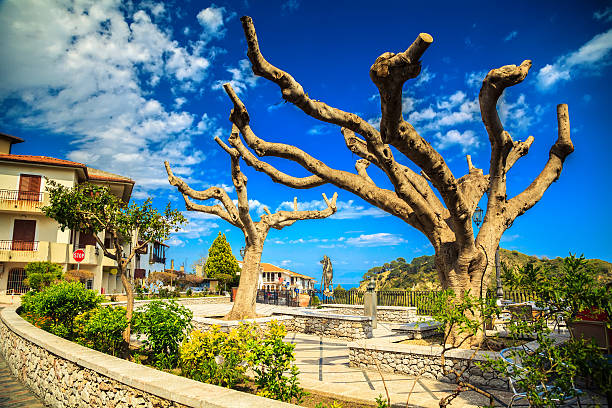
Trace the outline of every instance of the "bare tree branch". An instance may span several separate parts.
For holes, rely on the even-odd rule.
[[[553,182],[557,180],[561,172],[565,158],[574,151],[573,144],[570,137],[570,127],[568,109],[567,104],[559,104],[557,108],[558,132],[558,136],[557,140],[550,150],[549,158],[542,171],[528,187],[520,194],[508,201],[506,216],[504,220],[506,226],[511,225],[515,218],[521,215],[536,204],[540,200],[544,193]]]
[[[355,168],[358,174],[363,178],[373,184],[375,184],[368,174],[367,169],[370,164],[369,160],[363,159],[359,159],[355,164]]]
[[[423,224],[414,211],[406,202],[398,198],[396,193],[368,183],[363,183],[361,176],[344,171],[331,168],[321,161],[314,158],[295,146],[279,143],[268,142],[256,136],[250,127],[248,111],[229,83],[223,86],[234,105],[229,119],[237,126],[247,145],[259,156],[271,156],[285,158],[297,163],[313,174],[317,175],[328,182],[357,195],[374,205],[381,208],[388,208],[391,213],[403,219],[411,225],[428,235],[427,231],[432,232],[432,226]]]
[[[518,141],[513,143],[513,147],[509,153],[507,158],[505,167],[504,171],[507,173],[513,166],[517,160],[526,155],[529,151],[529,149],[534,140],[534,136],[529,136],[524,142]]]
[[[297,211],[297,198],[294,199],[294,211],[279,211],[274,214],[269,214],[268,218],[262,218],[262,222],[267,223],[272,228],[279,229],[279,230],[294,223],[299,220],[316,219],[320,219],[328,217],[334,214],[337,210],[336,205],[337,194],[335,192],[330,202],[324,192],[322,195],[327,205],[327,209],[321,210]]]
[[[233,124],[231,135],[229,139],[229,143],[238,150],[241,156],[248,165],[258,171],[267,174],[273,181],[293,188],[302,189],[307,189],[319,186],[328,183],[320,177],[316,175],[300,178],[288,175],[278,170],[269,164],[259,160],[244,146],[240,138],[238,128]]]
[[[187,205],[196,206],[193,202],[188,203],[186,196],[203,201],[213,198],[221,201],[227,212],[229,220],[227,221],[235,225],[239,220],[238,210],[223,188],[219,187],[211,187],[204,191],[198,191],[191,188],[186,182],[174,175],[168,162],[164,162],[168,177],[169,183],[179,189],[183,196]],[[197,207],[202,209],[209,206],[202,207]]]

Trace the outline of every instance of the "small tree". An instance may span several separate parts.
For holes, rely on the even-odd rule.
[[[129,264],[137,252],[153,241],[165,241],[172,231],[178,231],[180,225],[186,222],[182,214],[168,205],[162,215],[152,205],[152,200],[148,199],[140,206],[133,202],[129,205],[111,193],[108,187],[97,186],[89,183],[79,184],[72,188],[66,187],[52,181],[48,181],[48,190],[50,194],[50,205],[43,208],[44,214],[58,222],[62,231],[66,228],[92,234],[106,257],[116,261],[119,275],[127,296],[126,320],[131,321],[134,305],[134,289],[126,274]],[[107,248],[98,234],[104,232],[110,234],[111,248]],[[129,344],[131,326],[127,325],[122,338]],[[123,243],[130,243],[126,252]]]
[[[225,285],[234,279],[239,271],[239,267],[237,261],[232,252],[230,244],[227,241],[225,235],[220,232],[213,242],[208,253],[208,258],[205,265],[205,272],[207,277],[218,280]]]
[[[45,288],[58,281],[62,278],[63,271],[61,265],[48,261],[42,261],[40,262],[32,262],[26,265],[25,270],[27,278],[24,282],[27,285],[34,291],[39,292]]]
[[[325,194],[322,195],[328,207],[323,210],[317,211],[298,211],[297,196],[294,200],[294,211],[278,211],[273,214],[264,206],[265,213],[257,223],[253,221],[249,212],[249,201],[247,195],[247,178],[240,170],[240,154],[237,149],[231,148],[216,136],[215,141],[228,153],[231,159],[231,171],[232,179],[237,195],[237,204],[232,201],[225,190],[220,187],[211,187],[204,191],[193,190],[188,184],[174,175],[168,162],[164,162],[170,184],[176,187],[182,193],[187,209],[216,215],[233,225],[241,229],[245,238],[245,249],[244,262],[240,277],[239,290],[230,313],[224,317],[228,319],[235,320],[255,317],[255,304],[260,262],[265,240],[271,228],[280,230],[300,220],[327,218],[336,212],[336,205],[337,193],[329,201]],[[223,207],[219,204],[211,205],[195,204],[190,198],[201,200],[215,199],[221,202]],[[230,140],[238,137],[238,128],[233,125]]]

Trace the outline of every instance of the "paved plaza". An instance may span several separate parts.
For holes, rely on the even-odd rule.
[[[423,378],[417,379],[402,375],[383,373],[372,371],[349,367],[347,341],[324,338],[320,336],[297,333],[289,333],[285,340],[295,345],[296,364],[300,370],[299,380],[302,386],[317,393],[352,401],[372,403],[380,395],[386,396],[385,384],[394,407],[405,407],[410,393],[410,407],[439,407],[439,400],[456,389],[452,384]],[[193,305],[187,306],[194,312],[194,316],[207,317],[222,316],[230,310],[232,304],[211,304],[209,305]],[[453,401],[452,407],[475,407],[488,404],[488,399],[474,392],[465,392]],[[257,304],[257,314],[266,315],[289,308],[280,306]],[[397,337],[386,324],[379,322],[378,328],[374,330],[374,337]],[[505,401],[509,401],[510,393],[495,391],[495,395]]]

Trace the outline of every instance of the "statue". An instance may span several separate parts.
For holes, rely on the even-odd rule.
[[[323,258],[320,262],[323,266],[323,272],[322,276],[321,289],[325,296],[331,296],[333,289],[332,279],[333,277],[333,269],[332,264],[330,258],[325,254]]]

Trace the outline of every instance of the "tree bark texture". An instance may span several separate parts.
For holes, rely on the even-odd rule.
[[[526,141],[515,141],[503,127],[497,111],[497,102],[506,88],[522,83],[532,65],[527,59],[519,65],[507,65],[490,71],[483,80],[479,96],[480,112],[491,144],[491,156],[488,174],[473,165],[471,157],[467,156],[468,173],[456,178],[440,153],[402,116],[402,90],[405,82],[418,76],[421,69],[420,59],[433,41],[432,35],[421,33],[405,51],[396,54],[387,52],[378,57],[370,69],[370,78],[379,90],[381,104],[380,131],[359,116],[311,98],[291,75],[268,62],[261,53],[253,21],[250,17],[241,17],[248,48],[247,53],[254,73],[276,84],[280,89],[282,98],[315,119],[339,126],[348,150],[359,157],[355,165],[355,173],[336,169],[295,146],[277,142],[269,142],[257,136],[251,127],[249,114],[245,105],[228,83],[223,86],[234,106],[229,117],[234,129],[228,142],[252,168],[268,175],[273,181],[294,188],[302,189],[331,184],[357,195],[369,203],[401,219],[424,234],[435,249],[435,262],[441,285],[457,292],[483,293],[494,269],[494,253],[505,230],[511,226],[515,219],[537,203],[551,184],[558,179],[565,159],[574,149],[570,138],[568,109],[565,103],[557,106],[558,138],[550,150],[548,161],[540,173],[524,191],[511,198],[506,195],[506,175],[518,160],[528,153],[534,139],[531,135]],[[295,162],[312,174],[307,177],[295,177],[280,171],[260,158],[267,156],[278,157]],[[484,193],[488,194],[484,222],[476,235],[473,229],[472,216]],[[393,186],[393,190],[378,187],[367,173],[370,165],[383,172]],[[418,173],[394,158],[395,154],[404,156],[420,169]]]
[[[245,238],[245,256],[240,278],[239,288],[232,309],[224,318],[231,320],[240,320],[256,317],[255,305],[261,257],[265,240],[271,228],[279,230],[293,224],[298,220],[321,219],[333,215],[336,211],[337,193],[330,200],[323,194],[327,208],[319,211],[299,211],[296,196],[293,211],[278,211],[273,214],[264,206],[265,213],[258,222],[253,221],[249,212],[249,206],[247,192],[247,177],[240,171],[240,159],[249,160],[239,152],[238,148],[229,147],[217,137],[215,141],[227,152],[231,160],[231,174],[237,197],[237,205],[232,201],[226,191],[220,187],[211,187],[204,191],[197,191],[190,188],[188,184],[174,175],[168,162],[165,162],[166,169],[170,184],[176,187],[182,194],[188,210],[203,212],[216,215],[242,230]],[[191,199],[200,200],[217,199],[222,204],[208,205],[195,203]],[[238,128],[233,125],[230,140],[238,138]],[[318,179],[306,178],[305,185],[316,185]]]

